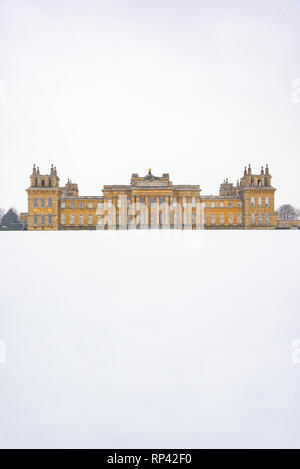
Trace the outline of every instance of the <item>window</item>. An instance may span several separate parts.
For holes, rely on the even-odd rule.
[[[79,208],[82,209],[83,207],[83,203],[81,201],[79,204]]]
[[[70,208],[75,208],[75,206],[74,202],[71,202],[70,204]]]
[[[251,207],[254,207],[255,205],[255,198],[253,197],[251,197]]]
[[[211,203],[211,207],[214,208],[215,206],[215,202],[213,200]]]
[[[242,214],[238,214],[237,217],[237,222],[238,224],[242,224]]]
[[[102,209],[102,203],[100,202],[101,203],[97,203],[97,209]],[[81,206],[81,208],[82,208],[82,207]]]
[[[261,179],[258,179],[258,187],[261,187]]]
[[[117,207],[120,208],[121,208],[121,200],[119,197],[117,200]]]
[[[242,202],[240,201],[238,201],[237,205],[239,206],[237,207],[242,207]]]
[[[233,223],[233,214],[229,214],[228,218],[228,222],[231,226]]]
[[[65,208],[66,206],[65,202],[61,202],[61,208]]]
[[[211,224],[215,224],[215,214],[211,214]]]
[[[110,199],[112,198],[108,199],[108,208],[112,208],[112,199]]]
[[[48,215],[48,224],[51,225],[52,225],[52,215],[50,215],[52,214]]]
[[[260,223],[261,225],[262,221],[262,214],[259,214],[258,217],[258,223]]]
[[[84,224],[84,218],[82,214],[79,216],[79,224],[82,225]]]
[[[224,224],[224,215],[222,212],[220,215],[220,224]]]
[[[153,207],[154,207],[155,200],[154,197],[150,197],[150,206]]]
[[[88,223],[90,226],[93,222],[93,216],[90,214],[89,214],[88,219]],[[110,213],[109,218],[111,220],[112,220],[112,216]],[[112,221],[109,221],[109,223],[112,223]]]
[[[230,207],[234,206],[232,205],[234,204],[230,201],[228,205]]]
[[[141,212],[140,217],[140,224],[143,225],[145,224],[145,216],[144,212]]]
[[[183,198],[182,201],[183,207],[186,207],[186,198]]]
[[[97,225],[101,225],[102,223],[102,217],[103,216],[99,215],[97,217]]]
[[[265,206],[269,206],[269,197],[265,197]]]
[[[43,180],[41,181],[42,187],[45,187],[45,180]]]
[[[33,219],[33,224],[36,225],[37,223],[37,216],[38,215],[34,214]]]
[[[258,206],[262,206],[262,197],[258,197]]]
[[[192,224],[196,224],[196,214],[192,214]]]
[[[192,207],[196,207],[196,199],[194,196],[192,199]]]
[[[254,224],[255,224],[255,214],[251,214],[251,223]]]
[[[93,208],[93,203],[91,202],[88,203],[88,208]]]
[[[173,200],[173,206],[174,208],[177,207],[177,200],[175,197]]]
[[[222,200],[220,203],[220,207],[224,207],[224,202]]]
[[[43,198],[41,198],[41,207],[45,207],[45,199]]]
[[[48,198],[48,207],[51,208],[52,208],[52,198]]]
[[[177,213],[174,213],[174,226],[177,226],[178,222],[178,218]]]
[[[61,217],[61,224],[64,225],[65,223],[65,214],[62,214]]]
[[[266,224],[269,224],[269,214],[266,214],[265,217]]]
[[[41,215],[41,225],[44,225],[45,223],[45,215]]]
[[[37,198],[34,198],[33,201],[33,206],[36,208],[38,205]]]
[[[206,208],[207,205],[206,202],[203,202],[203,208]]]
[[[75,217],[72,213],[70,216],[70,224],[73,225],[75,224]]]
[[[206,214],[204,214],[204,224],[206,224]]]

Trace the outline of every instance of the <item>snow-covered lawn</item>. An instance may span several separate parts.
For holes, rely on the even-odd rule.
[[[0,234],[1,271],[0,316],[0,441],[0,447],[198,448],[219,447],[300,447],[300,292],[299,285],[300,235],[298,231],[101,232],[56,232],[52,233],[4,232]]]

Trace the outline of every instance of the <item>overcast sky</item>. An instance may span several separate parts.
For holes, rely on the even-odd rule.
[[[144,174],[150,166],[155,174],[169,172],[173,183],[200,184],[203,194],[217,193],[220,183],[226,177],[235,182],[242,174],[244,165],[250,163],[257,172],[262,164],[269,163],[276,191],[276,205],[288,202],[300,207],[299,185],[300,103],[300,0],[223,1],[179,0],[71,0],[34,1],[0,0],[0,207],[15,206],[19,211],[27,209],[26,189],[34,161],[47,173],[52,162],[56,165],[63,184],[68,177],[78,183],[81,195],[100,195],[103,184],[129,183],[132,171]]]

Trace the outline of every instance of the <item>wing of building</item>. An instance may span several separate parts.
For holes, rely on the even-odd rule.
[[[79,196],[78,185],[69,180],[61,187],[56,168],[52,166],[49,174],[41,174],[39,168],[34,166],[30,179],[30,186],[27,190],[28,198],[28,214],[22,213],[23,223],[27,224],[29,230],[60,230],[133,229],[274,229],[277,225],[277,217],[274,207],[274,197],[275,189],[271,184],[271,177],[268,166],[262,167],[260,173],[252,174],[251,167],[245,168],[243,175],[236,185],[224,180],[220,187],[219,195],[200,195],[200,185],[173,185],[167,173],[159,177],[153,175],[150,168],[146,175],[141,177],[137,173],[132,174],[131,181],[129,185],[104,185],[100,196]]]

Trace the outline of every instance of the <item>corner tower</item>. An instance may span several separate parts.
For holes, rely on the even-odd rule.
[[[59,180],[56,168],[52,165],[50,170],[50,174],[40,174],[39,168],[34,165],[30,179],[30,186],[27,190],[28,198],[28,230],[57,230],[59,222],[59,199],[60,195]]]
[[[243,199],[243,221],[244,229],[274,229],[276,224],[276,217],[274,207],[274,199],[275,189],[271,184],[271,175],[267,164],[265,168],[261,167],[260,174],[252,174],[251,166],[249,164],[248,168],[245,167],[243,176],[240,181],[239,190],[240,197]]]

